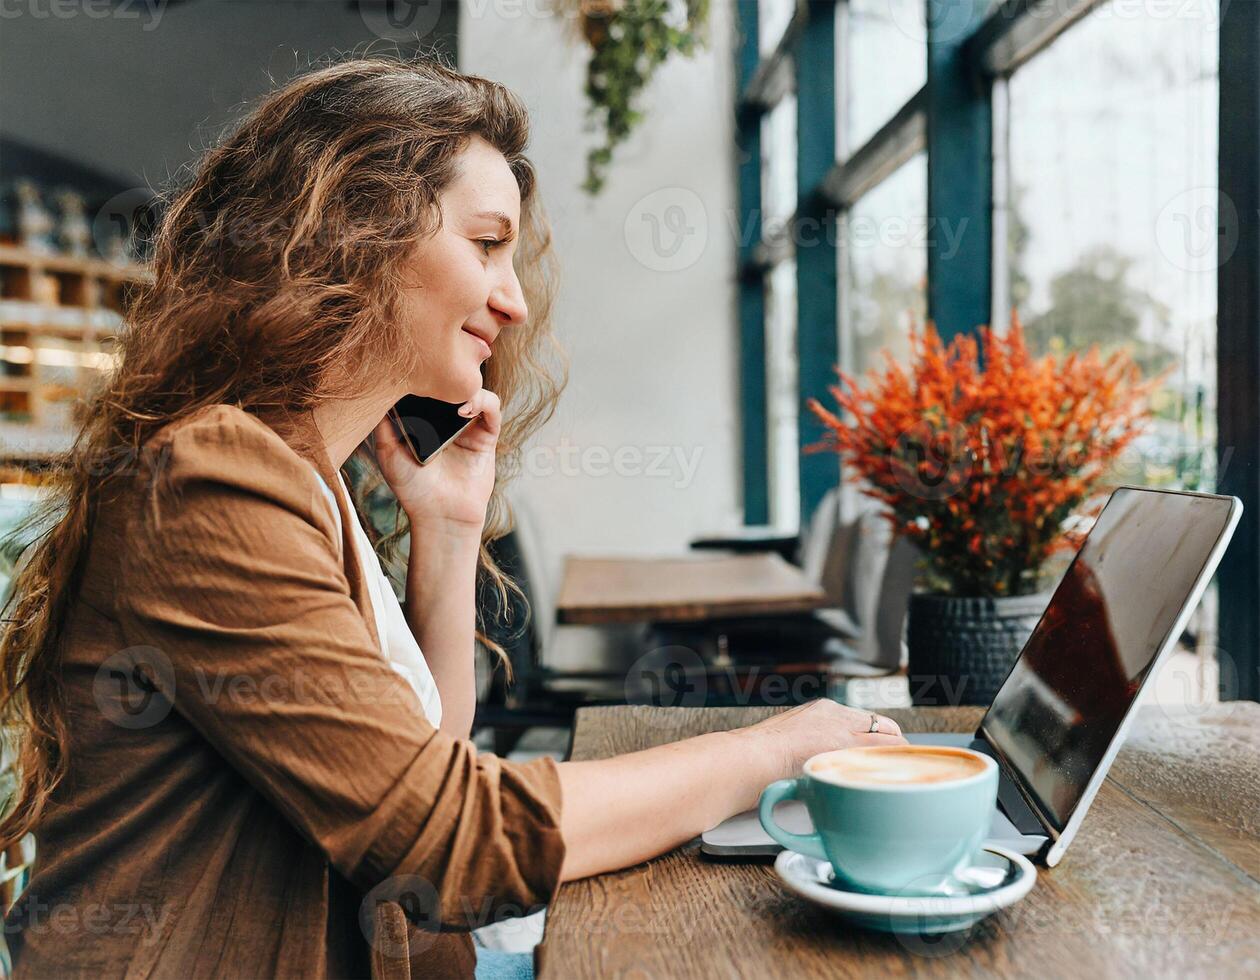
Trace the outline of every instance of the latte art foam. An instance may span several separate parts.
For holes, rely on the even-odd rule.
[[[883,746],[845,749],[830,754],[814,762],[808,769],[809,774],[824,779],[859,785],[884,786],[925,785],[971,778],[985,771],[986,765],[982,759],[965,751],[947,748],[919,746]]]

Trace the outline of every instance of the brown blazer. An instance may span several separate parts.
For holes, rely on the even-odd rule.
[[[546,902],[557,885],[564,848],[558,825],[562,794],[553,760],[510,764],[430,726],[410,686],[384,660],[353,549],[351,520],[357,520],[322,449],[310,451],[240,408],[216,404],[159,431],[97,511],[80,591],[70,610],[60,662],[70,725],[69,772],[37,829],[36,872],[4,922],[17,977],[333,977],[471,975],[474,955],[467,929]],[[341,536],[309,462],[325,477],[342,510]]]

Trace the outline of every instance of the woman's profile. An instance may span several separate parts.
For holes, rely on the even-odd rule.
[[[551,368],[554,267],[535,171],[526,156],[528,113],[511,90],[436,62],[363,58],[309,70],[268,96],[201,158],[166,206],[154,239],[152,278],[129,313],[118,357],[61,469],[45,527],[16,577],[0,645],[0,708],[19,782],[0,823],[0,846],[36,835],[36,870],[4,922],[16,976],[360,976],[389,974],[398,959],[414,973],[470,975],[476,956],[467,931],[502,912],[545,905],[561,882],[631,865],[676,846],[755,802],[762,788],[823,749],[901,740],[893,722],[822,700],[756,724],[602,761],[514,763],[475,750],[472,741],[475,641],[499,649],[477,626],[477,575],[512,589],[485,546],[512,526],[502,495],[525,441],[550,415],[562,386]],[[389,484],[409,539],[404,602],[388,587],[344,472],[351,458]],[[426,467],[409,457],[387,421],[388,409],[408,393],[463,404],[477,420]]]

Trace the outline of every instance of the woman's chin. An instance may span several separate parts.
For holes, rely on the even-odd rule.
[[[433,386],[431,381],[427,387],[426,395],[451,403],[461,404],[472,398],[481,388],[484,382],[479,370],[473,370],[468,377],[455,378],[448,379],[442,384],[438,386]]]
[[[484,380],[479,370],[474,373],[473,377],[464,389],[462,394],[456,400],[462,402],[469,400],[480,391],[484,383]]]

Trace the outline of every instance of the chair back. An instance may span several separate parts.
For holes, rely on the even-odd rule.
[[[514,533],[520,558],[520,575],[517,580],[529,597],[531,612],[531,625],[535,643],[536,663],[541,652],[550,649],[555,627],[556,591],[551,582],[546,565],[542,539],[536,514],[520,495],[514,495],[509,498],[510,507],[515,519]]]
[[[861,630],[861,637],[855,646],[859,659],[876,666],[895,671],[902,663],[904,621],[914,581],[917,552],[913,545],[903,539],[894,540],[891,526],[883,515],[881,506],[870,500],[845,527],[842,534],[846,559],[841,604]]]
[[[843,590],[845,543],[844,529],[840,514],[841,495],[839,487],[828,490],[815,510],[801,538],[798,554],[798,564],[810,579],[821,586],[833,604],[840,604]]]

